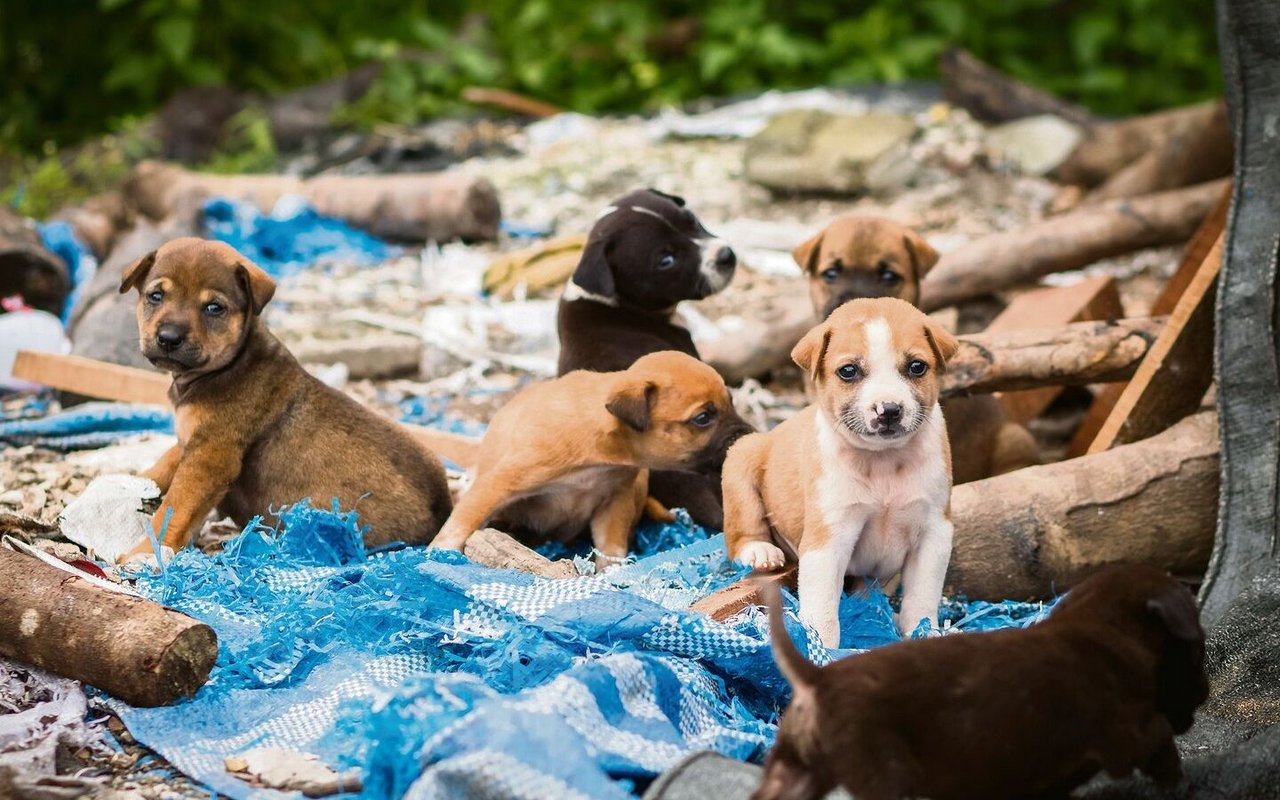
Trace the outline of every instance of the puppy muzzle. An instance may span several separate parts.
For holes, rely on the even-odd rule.
[[[699,240],[700,261],[699,280],[700,297],[709,296],[725,289],[731,281],[737,265],[737,255],[723,239]]]

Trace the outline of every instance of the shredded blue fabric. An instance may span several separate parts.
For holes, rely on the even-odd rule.
[[[463,435],[478,437],[482,436],[486,428],[484,423],[465,421],[448,416],[446,412],[452,398],[445,396],[431,396],[429,397],[413,397],[403,400],[399,405],[401,421],[423,425]]]
[[[210,624],[219,633],[220,655],[209,682],[192,700],[165,708],[137,709],[112,701],[135,737],[158,751],[184,772],[232,799],[278,798],[282,793],[250,787],[224,772],[223,758],[263,745],[314,753],[331,766],[361,770],[365,797],[626,798],[691,751],[711,749],[739,759],[758,759],[771,743],[789,691],[772,662],[764,614],[752,607],[724,625],[687,610],[688,602],[743,574],[742,568],[726,563],[722,536],[695,529],[686,518],[640,535],[651,542],[688,542],[595,577],[555,580],[478,566],[456,554],[395,547],[365,552],[356,515],[298,505],[283,509],[274,528],[255,521],[219,555],[180,551],[163,572],[139,579],[140,592]],[[873,590],[841,602],[842,642],[846,650],[826,651],[789,612],[788,629],[799,646],[817,663],[898,639],[888,598]],[[1008,615],[1017,624],[1034,612],[1030,606]]]
[[[169,410],[121,403],[94,402],[76,406],[67,411],[43,417],[0,421],[0,441],[13,445],[34,445],[62,451],[97,448],[113,444],[125,438],[145,433],[173,433],[173,416]]]
[[[288,277],[321,262],[341,262],[367,266],[383,263],[399,253],[399,249],[340,220],[323,216],[299,197],[286,195],[279,200],[270,214],[263,214],[251,203],[223,198],[210,199],[204,206],[204,223],[207,235],[231,245],[276,278]]]
[[[45,248],[61,258],[67,266],[72,288],[64,304],[61,315],[64,324],[69,321],[70,314],[80,294],[98,268],[97,259],[75,234],[71,225],[63,220],[44,223],[38,223],[37,229]]]

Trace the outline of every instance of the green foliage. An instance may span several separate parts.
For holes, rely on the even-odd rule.
[[[6,0],[0,10],[0,147],[38,153],[48,140],[65,144],[116,125],[123,116],[148,113],[179,87],[222,83],[267,94],[332,77],[372,59],[386,63],[382,78],[363,100],[339,112],[335,121],[344,124],[410,123],[458,108],[458,93],[468,85],[497,85],[583,112],[623,111],[751,90],[933,77],[942,49],[957,44],[1025,80],[1083,103],[1102,113],[1131,113],[1197,100],[1220,92],[1212,3],[1157,0],[856,0],[838,4],[817,0],[479,0],[467,4],[406,0],[311,0],[307,3],[251,3],[234,0],[96,0]],[[241,122],[248,161],[260,163],[269,155],[258,122]]]
[[[225,125],[223,140],[208,162],[201,166],[203,170],[216,173],[235,174],[269,172],[277,166],[278,156],[267,115],[260,106],[252,105],[233,116]]]

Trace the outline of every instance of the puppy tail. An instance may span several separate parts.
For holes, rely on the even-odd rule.
[[[785,627],[780,590],[774,581],[761,580],[758,585],[768,610],[771,640],[774,658],[781,672],[796,691],[811,686],[818,676],[819,668],[804,657],[796,647]]]

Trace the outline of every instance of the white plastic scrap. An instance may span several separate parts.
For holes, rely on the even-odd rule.
[[[70,540],[78,544],[103,561],[115,562],[117,557],[131,549],[150,533],[150,516],[143,512],[144,501],[160,497],[159,487],[152,480],[135,475],[100,475],[92,481],[80,496],[66,506],[59,518],[60,530]]]
[[[258,747],[239,755],[226,758],[224,764],[226,770],[238,778],[254,785],[286,791],[300,791],[309,797],[319,797],[346,792],[356,792],[361,790],[361,782],[358,776],[350,773],[340,774],[319,761],[315,755],[270,747]]]

